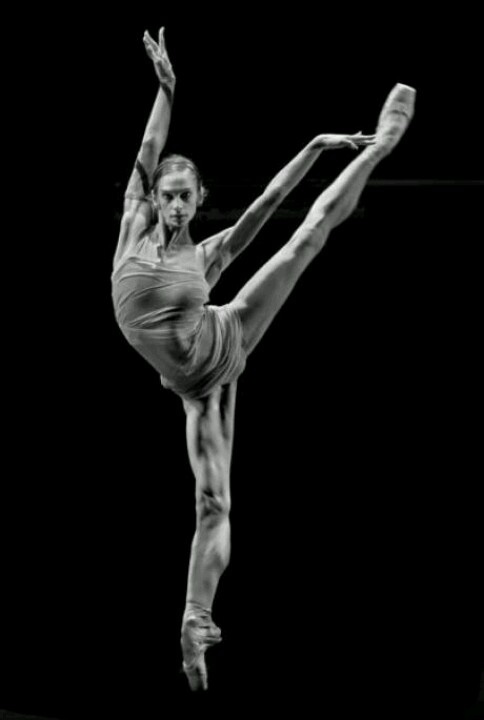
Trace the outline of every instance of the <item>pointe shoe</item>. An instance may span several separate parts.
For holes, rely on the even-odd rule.
[[[205,658],[205,651],[210,647],[221,642],[221,631],[213,622],[209,611],[202,609],[190,609],[185,612],[182,627],[181,645],[183,656],[183,670],[193,691],[207,690],[208,686]]]
[[[406,130],[414,114],[415,104],[416,90],[409,86],[401,84],[396,84],[390,93],[384,105],[379,117],[376,133],[376,140],[377,144],[390,150],[398,143]]]

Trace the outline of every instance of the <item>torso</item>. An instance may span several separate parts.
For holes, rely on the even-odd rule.
[[[193,242],[174,248],[169,247],[165,250],[158,236],[156,227],[154,227],[142,237],[138,240],[136,251],[131,250],[126,252],[122,257],[118,264],[119,265],[128,257],[133,254],[140,255],[157,264],[162,264],[165,259],[169,259],[181,254],[188,258],[190,253],[193,253],[194,265],[210,284],[208,276],[210,274],[209,265],[202,246]]]
[[[166,248],[157,240],[156,233],[150,233],[143,237],[124,254],[115,266],[112,277],[113,283],[113,298],[118,322],[122,325],[141,328],[145,327],[163,329],[173,341],[178,335],[181,343],[200,317],[203,306],[208,302],[210,288],[205,273],[205,264],[202,249],[190,242],[182,245]]]
[[[136,231],[130,234],[121,252],[116,251],[112,276],[112,297],[117,321],[125,337],[145,359],[167,378],[176,373],[192,355],[194,332],[197,337],[196,354],[200,363],[209,356],[213,342],[212,333],[198,332],[204,317],[204,305],[208,303],[210,290],[220,276],[222,270],[216,243],[195,244],[191,241],[183,245],[164,248],[155,227],[143,230],[139,225]]]

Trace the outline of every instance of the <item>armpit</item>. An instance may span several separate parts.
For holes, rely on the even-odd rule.
[[[223,266],[222,259],[219,255],[211,264],[205,271],[205,277],[211,288],[218,282],[223,271]]]

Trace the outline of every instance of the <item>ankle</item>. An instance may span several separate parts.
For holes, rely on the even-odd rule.
[[[184,613],[185,615],[189,613],[195,612],[198,614],[202,613],[203,614],[209,614],[211,617],[212,609],[207,604],[203,604],[197,601],[191,600],[186,600],[185,610]]]

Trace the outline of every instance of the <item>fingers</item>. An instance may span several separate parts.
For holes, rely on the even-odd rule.
[[[158,37],[160,43],[156,43],[147,30],[144,32],[143,39],[147,52],[151,59],[156,60],[154,59],[162,60],[171,70],[171,66],[166,49],[164,34],[165,29],[163,26],[159,31]]]
[[[347,136],[344,140],[344,144],[352,149],[357,150],[362,147],[375,144],[376,140],[376,136],[372,135],[364,136],[359,133],[355,135]]]
[[[143,37],[143,39],[144,41],[149,43],[150,44],[156,44],[154,40],[151,36],[148,30],[145,30]]]
[[[149,42],[154,49],[160,50],[162,54],[166,54],[166,47],[164,35],[164,27],[159,29],[158,40],[158,45],[156,42],[151,36],[149,32],[146,30],[143,36],[144,40]]]
[[[162,27],[159,32],[159,47],[161,55],[163,59],[167,66],[171,69],[171,65],[166,48],[165,38],[164,35],[165,29],[166,28]]]
[[[160,47],[156,42],[151,36],[147,30],[146,30],[143,36],[143,40],[145,47],[147,53],[151,60],[156,63],[161,60],[168,64],[168,57],[164,48],[164,43]],[[162,31],[160,31],[160,36],[162,39]]]
[[[367,140],[371,140],[375,139],[376,135],[364,135],[360,132],[354,135],[350,135],[347,137],[356,142]]]
[[[161,52],[162,55],[166,54],[163,34],[164,30],[163,27],[160,31],[159,36],[160,41],[158,45],[155,40],[151,36],[147,29],[144,33],[143,38],[145,45],[149,45],[154,52]]]
[[[145,49],[147,54],[149,58],[153,61],[155,60],[155,56],[153,51],[149,44],[146,41],[145,44]]]
[[[376,142],[376,135],[364,135],[360,132],[356,134],[348,136],[348,140],[354,144],[358,146],[365,146],[373,144]]]
[[[150,57],[157,52],[158,48],[156,43],[150,35],[148,31],[146,30],[143,36],[143,41],[146,49]]]
[[[159,31],[159,44],[153,39],[146,29],[143,35],[143,42],[148,56],[152,61],[155,67],[156,72],[159,78],[163,77],[167,81],[173,83],[175,80],[175,75],[165,47],[164,32],[164,26]]]

